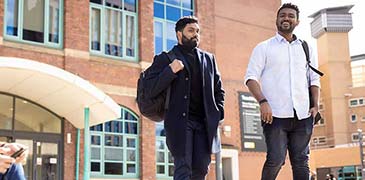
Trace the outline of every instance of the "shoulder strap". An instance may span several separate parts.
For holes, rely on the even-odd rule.
[[[170,99],[171,90],[171,86],[170,85],[167,89],[165,103],[164,109],[167,110],[168,108],[169,103]],[[176,60],[176,56],[174,52],[173,51],[173,50],[168,51],[170,52],[163,52],[167,55],[169,62],[172,62],[175,58]]]
[[[306,56],[307,66],[308,64],[309,68],[319,75],[322,76],[325,74],[320,71],[316,69],[310,65],[309,54],[309,50],[307,42],[303,40],[302,42],[302,46]]]
[[[174,52],[172,51],[174,50],[170,50],[169,52],[167,52],[166,56],[167,55],[170,62],[172,62],[175,58],[176,60],[176,56]]]

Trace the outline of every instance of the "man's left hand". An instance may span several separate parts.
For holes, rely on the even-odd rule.
[[[318,111],[318,106],[313,106],[315,107],[310,108],[309,112],[312,116],[313,118],[317,115]]]

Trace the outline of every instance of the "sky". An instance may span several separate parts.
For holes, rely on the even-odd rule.
[[[307,17],[324,8],[335,7],[349,5],[355,5],[350,11],[352,14],[353,25],[353,29],[349,31],[349,36],[350,56],[358,55],[361,54],[365,54],[365,44],[364,46],[365,38],[365,0],[282,0],[282,3],[290,2],[297,5],[299,7],[300,13],[299,18],[300,22],[294,31],[294,32],[298,37],[307,41],[316,50],[316,40],[311,36],[310,25],[313,19]]]

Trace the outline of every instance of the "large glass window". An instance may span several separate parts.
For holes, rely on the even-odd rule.
[[[46,45],[52,47],[56,47],[60,48],[62,46],[61,42],[62,38],[62,28],[62,0],[34,0],[30,1],[26,0],[5,0],[5,6],[6,10],[5,17],[6,26],[4,33],[6,38],[10,40],[21,41],[26,42]]]
[[[0,129],[8,129],[8,130],[12,129],[12,120],[14,108],[13,107],[13,98],[10,96],[5,95],[1,94],[0,95]]]
[[[175,24],[178,19],[183,16],[193,15],[193,0],[154,0],[154,31],[155,35],[154,39],[155,43],[155,54],[158,54],[165,50],[169,50],[177,43],[175,29]]]
[[[29,132],[53,133],[57,134],[61,133],[61,119],[57,116],[51,112],[44,108],[25,99],[4,94],[0,94],[0,129]]]
[[[93,126],[90,128],[91,140],[91,172],[93,177],[104,177],[127,178],[133,178],[138,177],[138,132],[138,119],[133,113],[126,109],[122,108],[121,118]]]
[[[136,60],[137,54],[137,17],[137,0],[90,0],[90,50],[93,54],[107,56],[117,58],[122,58],[128,60]]]
[[[159,122],[161,123],[156,123],[156,170],[157,178],[172,178],[173,176],[174,169],[173,158],[167,147],[166,142],[166,136],[164,128],[163,122]]]

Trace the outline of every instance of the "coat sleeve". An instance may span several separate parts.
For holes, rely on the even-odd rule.
[[[155,56],[152,65],[148,68],[148,72],[146,75],[146,80],[147,78],[146,85],[148,90],[147,92],[150,97],[155,97],[168,88],[171,83],[177,76],[172,70],[169,65],[170,63],[166,54],[165,53],[161,53],[161,54]]]
[[[216,104],[217,105],[219,110],[221,114],[220,120],[223,120],[224,118],[224,100],[225,92],[223,88],[222,83],[220,72],[219,72],[217,64],[215,58],[214,54],[213,56],[214,70],[214,96]]]

